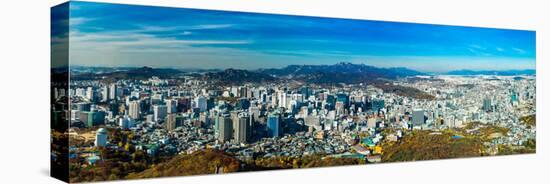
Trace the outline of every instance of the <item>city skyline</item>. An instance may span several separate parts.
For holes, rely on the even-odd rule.
[[[536,116],[537,78],[535,68],[535,31],[527,31],[342,19],[125,5],[73,1],[52,8],[50,97],[51,151],[52,176],[67,182],[89,182],[243,172],[447,159],[536,153]]]
[[[132,67],[147,66],[163,68],[200,68],[204,69],[237,68],[242,69],[279,68],[289,65],[327,65],[345,62],[370,65],[378,67],[405,67],[423,72],[445,72],[453,70],[490,70],[535,69],[535,31],[530,31],[421,24],[295,16],[189,9],[78,2],[73,2],[70,6],[71,15],[69,33],[71,65],[118,67]],[[138,12],[150,12],[144,14]]]

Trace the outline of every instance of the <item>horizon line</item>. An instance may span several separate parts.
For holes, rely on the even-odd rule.
[[[285,66],[279,67],[271,67],[250,69],[244,68],[233,67],[217,68],[211,68],[189,67],[163,66],[139,65],[118,66],[96,65],[82,65],[80,64],[70,65],[67,67],[71,67],[104,68],[144,68],[144,67],[156,69],[167,69],[190,70],[223,70],[232,69],[252,71],[271,69],[282,69],[291,66],[329,66],[343,64],[361,65],[384,69],[396,69],[401,68],[415,71],[428,74],[441,74],[459,71],[484,72],[490,72],[519,71],[532,71],[530,70],[536,71],[536,68],[512,69],[473,69],[465,68],[448,70],[443,72],[424,71],[410,68],[411,67],[399,66],[386,67],[382,66],[370,65],[363,63],[340,62],[333,64],[290,64]],[[54,67],[57,68],[66,68],[64,67]]]

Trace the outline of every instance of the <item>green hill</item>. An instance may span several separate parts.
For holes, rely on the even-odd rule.
[[[383,145],[384,149],[384,153],[382,158],[383,162],[415,161],[416,160],[428,160],[452,158],[458,158],[482,156],[482,152],[483,146],[482,142],[479,138],[467,136],[457,139],[452,138],[453,134],[449,132],[443,132],[440,134],[433,134],[429,131],[416,131],[410,135],[403,136],[403,139],[396,143],[388,144]]]
[[[127,176],[127,179],[152,178],[153,177],[182,176],[193,175],[212,174],[216,173],[217,168],[222,173],[229,173],[238,171],[240,164],[238,160],[219,151],[207,149],[208,150],[200,150],[188,155],[179,155],[166,162],[161,163],[139,173],[133,173]]]
[[[529,127],[535,127],[536,125],[536,116],[534,113],[533,115],[525,116],[520,118],[521,123],[522,122]]]

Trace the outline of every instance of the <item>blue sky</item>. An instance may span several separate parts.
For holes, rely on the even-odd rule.
[[[97,66],[140,66],[190,68],[235,68],[250,69],[280,67],[292,64],[332,64],[340,62],[362,63],[382,67],[406,67],[426,72],[441,72],[460,69],[487,70],[535,69],[535,31],[528,31],[464,27],[372,21],[264,14],[143,6],[122,5],[84,2],[71,2],[70,11],[70,57],[71,65]]]

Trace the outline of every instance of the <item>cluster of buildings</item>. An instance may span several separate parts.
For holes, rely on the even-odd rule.
[[[382,154],[381,141],[396,141],[402,137],[404,132],[412,129],[435,130],[464,127],[470,121],[510,128],[509,134],[489,143],[494,146],[501,144],[519,145],[535,136],[535,131],[520,122],[519,117],[535,114],[535,78],[499,77],[487,77],[437,76],[420,80],[398,80],[393,84],[415,88],[434,96],[435,100],[419,99],[395,95],[369,85],[351,84],[335,87],[325,87],[314,85],[293,86],[288,83],[227,85],[221,86],[211,81],[205,81],[191,77],[175,79],[121,80],[111,83],[100,81],[71,81],[72,88],[68,91],[55,91],[55,95],[71,95],[71,127],[83,128],[112,127],[132,131],[135,137],[132,143],[136,148],[146,150],[150,155],[190,153],[200,149],[211,148],[233,153],[243,160],[261,157],[282,156],[300,156],[312,154],[341,155],[358,154],[373,160],[380,160],[374,156]],[[99,128],[94,146],[109,146],[106,130]],[[387,135],[382,132],[386,127],[399,131]]]

